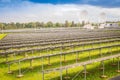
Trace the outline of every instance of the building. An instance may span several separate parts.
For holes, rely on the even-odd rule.
[[[106,22],[105,28],[106,27],[120,27],[118,22]]]
[[[83,26],[83,28],[88,29],[95,29],[95,26],[92,26],[91,24],[87,24]]]

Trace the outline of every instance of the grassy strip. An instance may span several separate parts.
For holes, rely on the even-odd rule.
[[[0,40],[1,40],[8,35],[6,34],[0,34]]]

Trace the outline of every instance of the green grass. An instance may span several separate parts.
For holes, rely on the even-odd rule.
[[[7,36],[7,34],[0,34],[0,40]]]
[[[15,73],[11,74],[7,74],[8,70],[8,66],[3,62],[5,62],[5,58],[1,57],[0,58],[0,80],[40,80],[42,79],[41,68],[41,59],[37,59],[33,61],[33,69],[31,70],[29,66],[29,61],[21,62],[21,65],[22,71],[24,75],[24,77],[20,78],[16,78],[16,76],[18,73],[18,63],[15,63],[11,65],[11,70]],[[99,62],[97,63],[95,63],[87,66],[87,71],[88,71],[91,73],[87,75],[87,80],[104,80],[99,77],[101,74],[101,73],[98,68],[99,66],[100,68]],[[112,61],[113,60],[109,60],[105,61],[105,66],[106,70],[105,68],[106,73],[105,73],[108,77],[107,79],[113,76],[118,75],[119,74],[114,71],[117,69],[117,66],[110,66],[110,65]],[[48,65],[48,60],[46,57],[44,60],[44,69],[49,69],[61,66],[59,65],[60,61],[60,56],[55,56],[57,57],[52,57],[51,60],[51,64],[53,65],[49,66]],[[76,54],[74,53],[72,54],[66,55],[66,61],[68,62],[64,63],[63,61],[63,65],[67,65],[72,64],[76,62]],[[45,79],[48,80],[59,80],[60,78],[59,79],[60,73],[58,72],[50,72],[52,73],[45,74]],[[80,71],[83,70],[83,67],[81,66],[79,67],[68,69],[68,74],[69,72],[68,76],[70,76],[70,80],[71,80],[72,77]],[[89,52],[87,51],[85,52],[79,53],[79,60],[78,62],[86,61],[90,59],[88,57]],[[42,55],[43,54],[51,54],[51,53],[53,54],[57,52],[60,52],[60,49],[53,49],[55,50],[43,51],[37,52],[39,51],[34,52],[35,57],[36,56],[40,54]],[[90,52],[90,53],[92,57],[92,59],[95,59],[100,57],[99,54],[99,50],[93,50],[91,51]],[[112,54],[118,54],[120,51],[120,47],[112,47]],[[109,53],[109,49],[105,48],[106,49],[102,49],[102,54],[105,56],[112,55]],[[107,43],[106,43],[103,44],[102,42],[101,46],[106,46],[116,44],[120,44],[120,42],[116,41],[117,42]],[[84,78],[83,74],[81,74],[75,79],[78,80],[83,80]],[[70,48],[67,48],[63,49],[63,52],[71,51],[74,49]],[[14,56],[10,55],[9,57],[9,61],[14,60]],[[82,46],[78,47],[74,47],[75,50],[81,50],[82,48]],[[22,55],[17,55],[17,58],[24,58],[24,57],[23,53]],[[91,46],[86,44],[85,49],[91,48]],[[65,69],[63,72],[63,79],[65,75],[66,77]],[[93,47],[97,47],[100,45],[98,44],[94,44]],[[29,54],[29,56],[34,56],[31,54]],[[117,61],[117,59],[114,60]],[[62,59],[64,58],[63,56]]]

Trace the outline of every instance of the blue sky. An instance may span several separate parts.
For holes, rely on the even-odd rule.
[[[30,0],[31,2],[40,3],[46,3],[59,4],[86,4],[98,6],[107,7],[120,7],[120,0]]]
[[[58,22],[64,22],[66,20],[78,22],[83,21],[83,20],[97,22],[109,20],[113,21],[116,20],[120,19],[120,0],[116,0],[112,1],[108,0],[0,0],[0,22],[29,22],[34,21],[45,22],[49,21]],[[86,15],[82,13],[85,11],[87,13]],[[100,15],[103,13],[105,13],[105,15]]]
[[[49,4],[47,3],[52,4],[85,4],[97,6],[106,7],[120,7],[120,0],[0,0],[0,4],[2,5],[6,5],[5,4],[7,5],[10,4],[11,1],[11,4],[15,2],[23,1],[27,1],[35,3],[40,3]]]

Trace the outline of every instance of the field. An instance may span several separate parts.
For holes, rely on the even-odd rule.
[[[8,35],[6,34],[0,34],[0,40],[4,38],[4,37]]]
[[[120,43],[120,30],[112,30],[112,31],[108,29],[104,30],[91,30],[93,31],[76,29],[67,28],[69,29],[44,30],[40,30],[24,32],[22,31],[18,33],[14,32],[9,32],[9,33],[4,39],[0,40],[0,80],[107,80],[112,77],[119,75],[120,69],[119,71]]]

